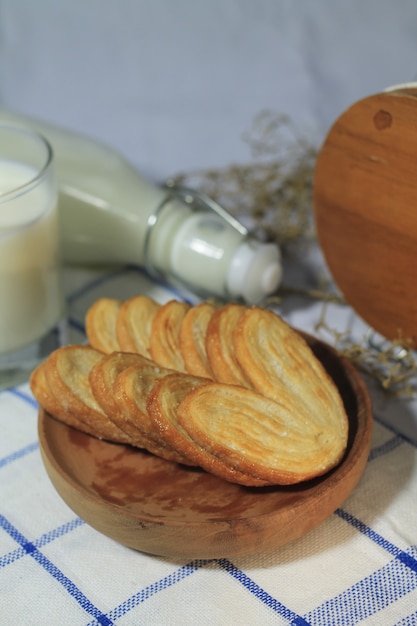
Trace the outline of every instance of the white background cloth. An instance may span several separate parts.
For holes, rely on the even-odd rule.
[[[248,157],[242,138],[261,109],[268,109],[289,114],[304,134],[318,141],[344,109],[358,100],[394,84],[417,79],[417,3],[413,0],[214,0],[207,2],[201,0],[71,0],[2,0],[0,4],[0,104],[82,131],[107,142],[127,156],[145,173],[153,177],[164,178],[180,170],[223,165]]]
[[[114,146],[151,177],[164,178],[179,171],[246,160],[248,156],[242,136],[260,110],[267,109],[289,114],[303,133],[320,143],[331,124],[349,105],[392,84],[417,79],[417,3],[413,0],[214,0],[210,2],[185,0],[71,0],[0,0],[0,104],[94,136]],[[37,408],[27,384],[0,393],[0,623],[26,626],[104,624],[130,625],[261,624],[332,626],[409,626],[417,624],[417,412],[414,402],[389,401],[373,390],[375,421],[371,455],[361,482],[344,504],[319,527],[288,546],[257,556],[188,563],[147,556],[120,546],[86,525],[65,505],[48,480],[40,457],[36,427]],[[86,308],[100,295],[126,298],[141,290],[154,293],[155,287],[131,269],[117,273],[66,270],[65,277],[73,339],[84,342],[83,319]],[[288,321],[311,331],[319,316],[319,307],[311,306],[292,311]],[[160,300],[173,296],[169,291],[158,289]],[[333,310],[334,321],[340,319],[340,310]]]

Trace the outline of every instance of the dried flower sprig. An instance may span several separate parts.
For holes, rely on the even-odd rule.
[[[251,158],[248,163],[231,165],[227,167],[179,174],[173,179],[174,183],[196,188],[208,194],[244,223],[252,232],[265,241],[273,240],[283,245],[287,243],[314,239],[314,232],[311,208],[313,172],[317,149],[299,137],[286,116],[280,116],[264,110],[256,117],[252,129],[242,137],[250,149]]]
[[[304,251],[306,246],[317,246],[312,207],[313,175],[318,150],[297,132],[289,117],[269,111],[262,111],[255,119],[251,129],[242,136],[249,148],[250,158],[247,163],[179,174],[170,182],[195,188],[208,194],[244,223],[253,234],[266,241],[273,240],[280,244],[283,254]],[[342,332],[330,326],[325,319],[326,308],[329,303],[346,304],[333,282],[322,276],[316,276],[316,287],[303,288],[296,285],[284,285],[275,296],[268,298],[267,306],[279,305],[286,297],[297,295],[323,302],[323,310],[315,329],[318,333],[325,332],[337,351],[352,361],[359,370],[372,379],[384,390],[397,396],[411,396],[417,394],[417,364],[416,353],[404,339],[376,344],[369,333],[359,341],[354,340],[348,330]]]
[[[394,396],[401,397],[407,397],[414,396],[417,392],[417,361],[415,352],[410,341],[399,338],[391,341],[378,338],[376,333],[370,330],[359,341],[355,341],[347,330],[341,332],[330,326],[325,319],[326,304],[324,305],[318,323],[314,326],[317,333],[324,332],[332,338],[332,342],[338,353],[349,359],[363,374],[377,382],[382,389]]]

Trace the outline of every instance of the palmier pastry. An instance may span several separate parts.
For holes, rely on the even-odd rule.
[[[194,306],[173,300],[161,306],[146,296],[136,296],[123,304],[117,299],[101,298],[87,312],[86,329],[90,345],[59,348],[34,370],[30,382],[32,390],[39,403],[52,415],[66,424],[97,437],[142,448],[167,460],[199,467],[223,479],[246,486],[285,485],[304,481],[327,472],[339,463],[347,447],[348,420],[338,389],[303,337],[272,311],[233,303],[218,308],[207,302]]]
[[[274,312],[258,307],[251,307],[246,310],[239,320],[234,335],[234,346],[236,357],[242,369],[254,388],[263,395],[291,408],[296,416],[301,413],[305,416],[305,429],[319,427],[324,431],[328,429],[339,433],[338,442],[334,441],[336,450],[347,446],[348,421],[341,397],[333,381],[301,335],[293,329]]]
[[[45,374],[46,366],[46,360],[37,366],[30,375],[30,386],[33,394],[39,405],[43,407],[47,412],[58,420],[67,425],[90,435],[100,438],[100,434],[97,430],[97,428],[91,427],[86,423],[79,419],[75,414],[70,412],[66,406],[62,404],[59,398],[55,396],[52,390],[48,385]]]
[[[115,398],[115,383],[120,373],[133,365],[140,365],[144,362],[154,365],[153,362],[138,354],[132,353],[114,352],[108,355],[103,355],[101,359],[93,366],[89,374],[89,383],[93,394],[96,400],[106,414],[113,423],[130,437],[141,443],[144,448],[146,448],[147,438],[125,415],[121,410]]]
[[[182,428],[196,444],[223,463],[241,472],[268,483],[285,485],[300,482],[325,473],[340,462],[346,443],[340,436],[339,424],[330,422],[324,428],[318,419],[313,428],[305,428],[305,414],[297,405],[295,395],[293,406],[283,406],[253,390],[215,383],[209,383],[189,391],[177,408],[177,419]]]
[[[233,465],[214,455],[206,448],[202,446],[194,439],[190,430],[185,430],[178,420],[178,408],[183,400],[195,389],[202,388],[211,381],[207,379],[177,373],[173,373],[164,377],[154,386],[149,396],[147,406],[149,415],[158,429],[162,438],[170,445],[181,452],[194,464],[217,476],[226,480],[248,486],[261,486],[267,484],[262,479],[240,471]]]
[[[121,350],[127,352],[134,352],[150,358],[149,345],[153,319],[160,305],[151,298],[144,295],[136,295],[123,303],[120,308],[118,313],[116,325],[116,333],[118,342]]]
[[[114,383],[114,398],[117,405],[117,410],[122,419],[133,427],[139,430],[145,442],[145,446],[148,451],[167,460],[189,465],[193,465],[193,461],[180,451],[170,445],[160,434],[149,414],[147,408],[147,400],[153,388],[160,379],[172,372],[161,367],[150,361],[143,359],[143,363],[134,365],[121,372]]]
[[[250,386],[249,381],[237,360],[234,351],[233,336],[237,323],[239,319],[246,309],[243,305],[231,303],[220,308],[213,314],[209,322],[206,335],[206,349],[210,368],[216,381],[228,384],[235,384],[245,386]]]
[[[100,298],[88,309],[85,319],[85,328],[87,337],[89,342],[92,347],[105,353],[110,353],[114,351],[120,350],[116,332],[116,326],[119,310],[123,302],[113,298]]]
[[[96,432],[98,437],[117,442],[135,445],[135,441],[111,421],[96,400],[92,392],[89,382],[89,375],[91,370],[103,357],[102,353],[89,346],[70,345],[55,350],[45,362],[45,376],[48,386],[53,392],[63,409],[76,417],[87,426],[89,430]]]
[[[210,367],[206,349],[206,338],[207,328],[210,321],[217,308],[213,303],[207,302],[202,302],[197,305],[189,308],[183,319],[180,330],[179,337],[179,343],[186,371],[195,375],[209,378],[213,378],[213,374]]]
[[[181,353],[179,335],[182,322],[186,314],[190,307],[189,303],[172,300],[160,306],[153,319],[149,347],[151,358],[157,363],[165,367],[184,372],[185,368],[184,361]]]

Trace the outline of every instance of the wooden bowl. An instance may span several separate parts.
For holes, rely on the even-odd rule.
[[[367,462],[372,430],[372,409],[367,390],[355,368],[346,359],[338,357],[331,347],[310,337],[310,345],[334,380],[344,401],[349,419],[349,443],[344,459],[337,468],[320,478],[289,487],[247,488],[223,481],[200,470],[177,465],[130,447],[101,441],[64,425],[41,409],[39,413],[39,438],[42,457],[48,474],[57,491],[73,511],[95,529],[125,546],[150,554],[183,559],[232,557],[257,553],[286,544],[306,533],[334,512],[342,503],[357,484]]]

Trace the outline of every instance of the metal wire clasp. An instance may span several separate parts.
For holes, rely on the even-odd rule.
[[[167,181],[163,187],[175,196],[187,204],[192,205],[197,210],[210,211],[215,213],[243,236],[248,236],[248,229],[238,220],[233,216],[216,201],[205,193],[188,187],[175,184],[173,181]]]

